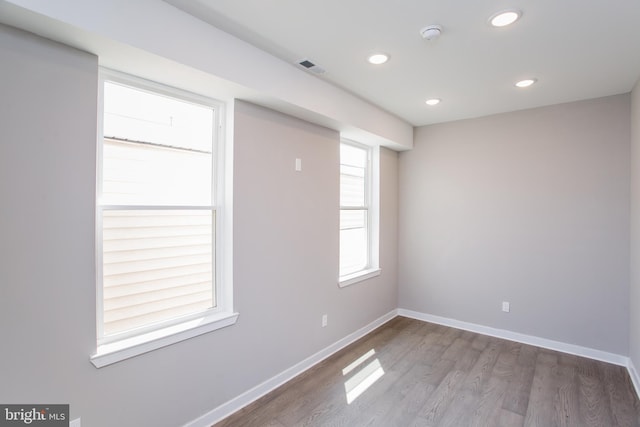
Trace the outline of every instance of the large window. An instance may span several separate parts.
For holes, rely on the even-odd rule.
[[[343,141],[340,146],[340,285],[345,286],[379,273],[378,263],[377,236],[378,225],[377,216],[378,209],[377,196],[377,162],[374,156],[374,149],[369,147],[351,142]]]
[[[102,135],[99,142],[97,222],[98,312],[98,351],[94,359],[100,360],[101,356],[181,334],[195,326],[222,321],[227,325],[230,312],[227,284],[220,273],[221,265],[220,247],[222,229],[220,195],[223,163],[220,154],[221,107],[216,102],[157,85],[122,76],[106,74],[102,82]],[[116,361],[130,356],[114,357]]]

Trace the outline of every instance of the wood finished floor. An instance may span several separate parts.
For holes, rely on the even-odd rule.
[[[369,426],[393,427],[428,426],[477,427],[564,426],[591,427],[639,426],[640,407],[626,368],[558,352],[402,317],[396,318],[219,423],[215,427]],[[348,405],[346,390],[376,378],[374,382]],[[342,371],[359,359],[360,363],[347,373]]]

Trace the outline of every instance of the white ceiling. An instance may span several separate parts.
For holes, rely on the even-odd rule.
[[[317,1],[295,0],[164,0],[169,3],[292,64],[306,57],[327,70],[320,77],[359,96],[416,126],[629,92],[640,75],[640,0],[395,0],[329,0]],[[493,29],[487,19],[496,12],[511,8],[521,9],[523,16],[513,26]],[[430,42],[422,39],[418,30],[430,24],[442,25],[443,31],[441,38]],[[392,56],[389,62],[379,67],[366,63],[367,55],[379,50]],[[512,86],[516,81],[526,77],[537,77],[538,83],[525,90]],[[432,97],[442,98],[442,103],[435,107],[427,107],[423,101]]]

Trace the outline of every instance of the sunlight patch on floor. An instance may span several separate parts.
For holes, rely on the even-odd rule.
[[[347,404],[352,403],[373,384],[384,375],[384,371],[378,359],[376,358],[346,380],[344,384],[346,395]],[[343,369],[343,376],[345,376],[353,371],[375,355],[375,351],[373,349],[363,355]]]
[[[366,353],[344,368],[342,372],[344,376],[348,374],[359,366],[372,356],[375,355],[375,351],[376,350],[372,349]]]

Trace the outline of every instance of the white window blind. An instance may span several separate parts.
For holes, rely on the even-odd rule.
[[[103,89],[104,110],[98,209],[101,278],[99,309],[99,338],[102,342],[164,326],[216,307],[215,266],[215,241],[216,209],[214,199],[214,160],[215,110],[210,106],[105,80]]]
[[[369,194],[370,177],[369,166],[369,149],[343,142],[340,147],[340,277],[345,276],[366,269],[370,266],[370,255],[369,244],[370,238],[369,225],[370,221],[369,210],[370,199]]]

